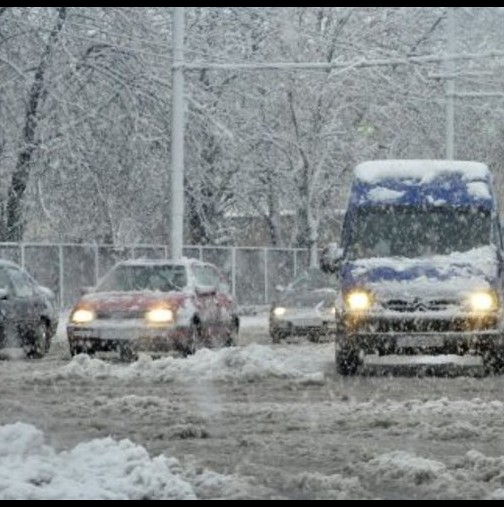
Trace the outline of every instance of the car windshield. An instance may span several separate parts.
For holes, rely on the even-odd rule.
[[[481,209],[440,207],[419,209],[408,207],[388,206],[379,208],[358,208],[350,220],[347,241],[346,256],[350,259],[397,256],[410,258],[449,254],[453,252],[463,252],[489,244],[491,236],[491,221],[490,212]]]
[[[288,289],[295,290],[313,290],[327,288],[334,288],[337,284],[337,277],[334,275],[327,274],[318,269],[311,269],[304,272],[294,279],[292,283],[288,287]]]
[[[127,292],[148,290],[166,292],[176,290],[181,290],[187,283],[187,278],[185,266],[174,265],[156,266],[123,265],[115,268],[107,274],[97,287],[96,292],[126,291]]]

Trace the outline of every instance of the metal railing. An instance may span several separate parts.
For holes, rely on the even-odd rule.
[[[80,296],[82,286],[94,286],[101,277],[118,261],[140,257],[155,258],[168,258],[169,247],[165,245],[127,245],[119,247],[110,245],[55,243],[0,243],[0,257],[20,264],[42,284],[50,288],[57,294],[61,308],[69,308]],[[297,274],[309,265],[309,251],[305,249],[273,248],[269,247],[226,247],[204,246],[184,246],[182,255],[213,263],[219,267],[229,278],[234,296],[240,306],[266,305],[270,303],[276,285],[285,285]]]

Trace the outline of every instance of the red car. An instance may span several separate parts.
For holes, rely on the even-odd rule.
[[[118,351],[121,360],[133,360],[139,351],[154,352],[180,351],[185,355],[191,354],[201,347],[210,348],[235,345],[238,339],[239,321],[236,305],[224,276],[214,265],[194,259],[183,259],[179,261],[142,259],[120,262],[107,273],[98,285],[81,298],[72,310],[67,327],[67,336],[71,355],[104,351]]]

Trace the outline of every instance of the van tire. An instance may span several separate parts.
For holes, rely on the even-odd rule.
[[[360,350],[350,345],[342,345],[336,352],[336,369],[339,374],[346,376],[351,375],[355,375],[357,372],[359,367],[362,363],[360,356]]]
[[[494,374],[495,375],[500,375],[504,374],[504,350],[489,350],[484,352],[482,356],[485,373],[488,375]]]

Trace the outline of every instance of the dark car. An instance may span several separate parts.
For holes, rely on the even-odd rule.
[[[278,343],[289,336],[300,335],[305,336],[311,341],[319,341],[321,337],[329,335],[335,332],[336,325],[335,314],[335,303],[338,293],[338,281],[336,276],[322,272],[317,266],[300,273],[286,288],[277,287],[277,295],[270,308],[269,323],[269,333],[273,342]]]
[[[167,352],[178,351],[185,355],[191,354],[201,347],[212,348],[235,345],[238,339],[239,321],[235,302],[226,279],[214,265],[197,260],[185,258],[179,261],[163,260],[130,260],[119,263],[109,271],[97,286],[81,298],[72,310],[67,327],[67,335],[71,355],[104,351],[117,351],[122,360],[133,360],[139,351],[152,352]]]
[[[59,316],[59,312],[55,295],[52,290],[39,284],[30,274],[15,263],[5,260],[0,260],[0,348],[22,347],[29,358],[39,358],[43,356],[49,351],[52,338],[56,332]]]

